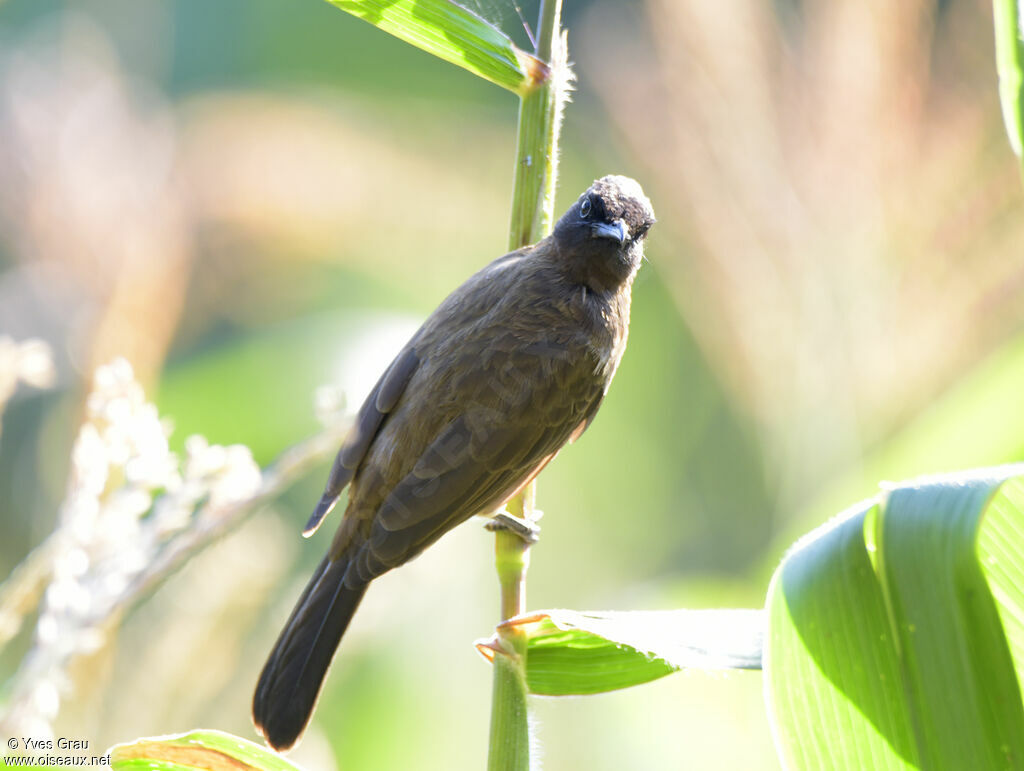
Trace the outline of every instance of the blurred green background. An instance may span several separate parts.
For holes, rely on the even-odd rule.
[[[641,180],[659,216],[635,290],[629,348],[599,420],[540,477],[539,505],[547,513],[529,577],[529,606],[636,609],[761,605],[771,572],[789,542],[890,478],[1024,459],[1024,197],[998,112],[989,3],[978,0],[718,4],[695,0],[579,0],[564,7],[577,90],[565,117],[557,210],[564,210],[596,176],[622,172]],[[6,575],[54,526],[89,373],[97,365],[124,354],[175,427],[175,446],[195,432],[215,442],[248,444],[261,464],[317,430],[312,395],[319,384],[337,383],[355,405],[418,322],[468,274],[503,252],[507,240],[516,97],[404,45],[320,0],[6,1],[0,3],[0,334],[47,339],[57,357],[58,389],[20,392],[6,411],[0,443],[0,575]],[[102,651],[70,672],[72,689],[57,720],[58,735],[89,738],[95,746],[204,726],[252,736],[248,700],[264,658],[329,536],[298,537],[327,472],[323,467],[189,565],[123,621]],[[480,769],[486,754],[491,672],[471,643],[491,633],[499,605],[489,535],[473,521],[374,586],[341,647],[312,726],[293,758],[311,769]],[[684,674],[598,698],[535,701],[541,756],[546,768],[777,768],[757,674]],[[505,0],[469,4],[527,46],[516,8]],[[29,629],[0,651],[0,678],[6,679],[31,642]]]

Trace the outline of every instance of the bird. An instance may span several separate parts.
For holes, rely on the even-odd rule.
[[[492,515],[539,474],[565,444],[576,440],[594,419],[618,367],[627,343],[632,284],[642,261],[645,238],[655,219],[651,203],[635,179],[611,174],[595,181],[560,218],[548,237],[496,259],[456,288],[413,334],[367,396],[331,468],[325,490],[303,532],[307,537],[316,531],[348,486],[347,505],[330,547],[299,598],[260,674],[251,707],[254,724],[267,743],[279,752],[293,746],[305,731],[335,652],[371,581],[413,558],[448,531],[476,514]]]

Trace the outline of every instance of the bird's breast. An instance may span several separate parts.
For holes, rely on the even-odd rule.
[[[575,316],[590,356],[595,362],[595,374],[607,381],[613,376],[624,351],[628,334],[630,296],[627,287],[626,292],[598,293],[581,286],[574,299]]]

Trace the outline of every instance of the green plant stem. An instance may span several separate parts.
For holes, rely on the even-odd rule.
[[[509,248],[514,250],[537,241],[550,232],[553,217],[555,188],[557,176],[557,151],[562,108],[565,100],[568,70],[565,48],[560,29],[561,0],[545,0],[541,3],[536,57],[549,64],[549,76],[542,86],[521,98],[520,105],[514,187],[510,228]]]
[[[513,250],[542,239],[552,227],[557,169],[557,148],[562,109],[566,96],[569,77],[565,46],[560,26],[561,0],[542,0],[539,15],[536,57],[550,66],[548,78],[539,88],[521,97],[509,246]],[[519,630],[504,628],[498,630],[503,651],[494,656],[494,678],[488,771],[526,771],[530,765],[530,746],[525,669],[526,638]],[[496,534],[496,564],[501,590],[501,618],[505,620],[525,611],[525,577],[529,562],[530,545],[519,536],[506,530],[498,530]],[[530,521],[534,519],[535,486],[532,482],[508,504],[509,513]]]
[[[524,771],[530,767],[529,755],[530,741],[527,702],[527,689],[524,665],[527,641],[525,635],[517,628],[498,629],[502,652],[497,652],[493,659],[494,673],[488,771]],[[525,612],[525,578],[529,563],[530,544],[517,534],[507,530],[497,530],[496,534],[495,555],[500,588],[502,621]],[[532,482],[525,490],[510,501],[507,507],[510,514],[526,519],[532,519],[535,488]]]
[[[529,551],[531,544],[518,535],[506,530],[498,530],[496,534],[496,564],[501,592],[501,617],[503,621],[525,612],[525,578],[529,563]],[[535,483],[531,483],[505,506],[509,514],[531,522],[535,516]]]
[[[494,672],[488,770],[493,771],[515,771],[529,769],[530,743],[525,672],[526,636],[517,629],[499,631],[502,652],[496,652],[493,662]],[[505,529],[496,532],[496,563],[501,593],[501,615],[503,620],[525,611],[525,577],[529,562],[529,544],[518,535]],[[520,504],[518,512],[510,505],[510,512],[520,516],[523,509],[524,497],[519,496],[511,502]]]
[[[507,769],[526,770],[530,768],[530,743],[525,675],[521,662],[507,655],[496,654],[493,661],[494,675],[488,766],[488,771],[503,771]]]
[[[1024,175],[1024,40],[1020,39],[1024,31],[1024,21],[1021,17],[1021,0],[993,0],[996,58],[1000,95],[1005,125],[1011,145],[1021,165],[1021,170]]]

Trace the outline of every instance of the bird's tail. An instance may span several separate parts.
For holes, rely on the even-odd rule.
[[[318,566],[279,637],[262,671],[253,699],[253,718],[256,728],[274,749],[283,750],[293,745],[304,730],[309,720],[334,653],[367,588],[368,582],[348,587],[344,580],[349,561],[343,558],[332,560],[327,556]]]

